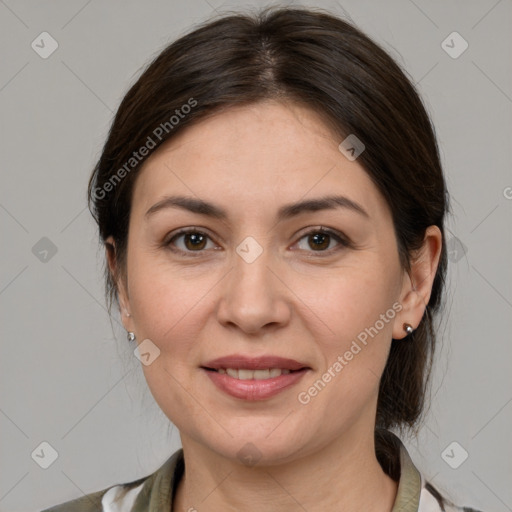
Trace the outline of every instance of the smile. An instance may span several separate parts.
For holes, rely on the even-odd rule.
[[[265,380],[271,378],[278,377],[283,374],[287,374],[292,371],[288,369],[273,368],[256,370],[244,369],[220,368],[217,370],[212,369],[213,371],[217,371],[221,374],[226,374],[234,378],[241,380],[249,380],[253,379],[258,380]]]
[[[223,368],[215,369],[202,367],[201,368],[213,383],[218,390],[235,398],[252,401],[265,400],[273,397],[298,383],[309,370],[308,368],[304,368],[297,370],[274,368],[254,370],[244,369]]]

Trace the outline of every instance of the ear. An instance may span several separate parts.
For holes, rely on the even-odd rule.
[[[110,273],[115,284],[120,307],[121,319],[126,330],[129,331],[133,330],[130,309],[129,299],[128,295],[119,265],[117,257],[116,245],[114,239],[110,236],[105,241],[106,257]]]
[[[432,225],[427,228],[425,234],[422,246],[412,257],[410,271],[405,273],[400,298],[400,303],[403,308],[398,316],[393,328],[393,339],[403,339],[407,335],[402,324],[407,323],[416,329],[422,318],[430,298],[433,284],[440,258],[442,246],[442,234],[440,230],[437,226]]]

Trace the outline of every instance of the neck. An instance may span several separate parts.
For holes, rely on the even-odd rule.
[[[363,435],[343,435],[332,443],[285,464],[249,467],[232,460],[222,457],[190,439],[182,436],[185,464],[185,472],[178,486],[174,501],[173,512],[187,512],[206,509],[213,512],[247,510],[249,505],[252,512],[266,512],[270,509],[285,512],[301,510],[312,512],[331,510],[381,512],[391,512],[396,496],[398,484],[383,471],[375,455],[374,435],[372,430]]]

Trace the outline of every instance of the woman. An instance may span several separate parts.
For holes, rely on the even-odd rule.
[[[129,342],[136,343],[147,383],[158,405],[180,431],[182,446],[154,473],[131,483],[115,485],[46,511],[171,511],[269,510],[468,511],[449,502],[448,493],[432,487],[414,465],[399,437],[389,431],[417,427],[423,408],[435,341],[432,321],[441,304],[446,262],[443,223],[448,203],[433,127],[416,91],[395,62],[363,33],[340,19],[319,11],[273,8],[252,16],[232,15],[208,22],[167,47],[149,66],[122,101],[89,186],[90,205],[106,249],[106,283],[110,299],[118,302]]]

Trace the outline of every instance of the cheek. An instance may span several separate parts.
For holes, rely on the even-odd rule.
[[[382,266],[377,263],[358,267],[354,266],[336,270],[318,280],[312,280],[306,277],[301,277],[303,283],[296,282],[301,287],[297,294],[301,299],[316,315],[318,319],[318,333],[326,333],[323,338],[326,342],[331,339],[335,346],[338,340],[345,340],[354,339],[361,333],[372,327],[377,323],[377,329],[387,335],[391,332],[393,319],[396,313],[393,307],[399,296],[399,290],[397,286],[398,273],[397,269]]]
[[[161,353],[148,365],[141,365],[149,389],[156,402],[174,424],[179,428],[190,430],[195,423],[194,416],[200,417],[201,410],[184,390],[189,386],[194,374],[193,364],[199,360],[199,335],[202,328],[200,317],[206,305],[204,295],[209,288],[202,281],[188,279],[151,259],[140,255],[132,257],[132,266],[129,270],[130,302],[138,340],[150,339],[158,348]]]
[[[196,337],[196,332],[199,326],[194,320],[204,306],[202,299],[209,288],[207,279],[192,278],[188,279],[174,269],[142,255],[134,255],[129,273],[129,283],[130,303],[133,317],[137,327],[138,335],[149,338],[163,350],[172,348],[167,341],[174,340],[179,344],[174,348],[179,349],[179,345],[185,346]]]
[[[323,357],[321,382],[317,387],[322,388],[324,382],[329,390],[323,395],[326,402],[350,415],[364,402],[374,398],[378,390],[380,377],[385,366],[391,342],[393,322],[399,307],[395,273],[397,269],[387,270],[377,264],[361,270],[354,267],[334,274],[325,280],[322,294],[315,292],[313,287],[309,288],[309,297],[304,293],[305,301],[321,320],[315,334],[322,332],[327,334],[315,338]]]

